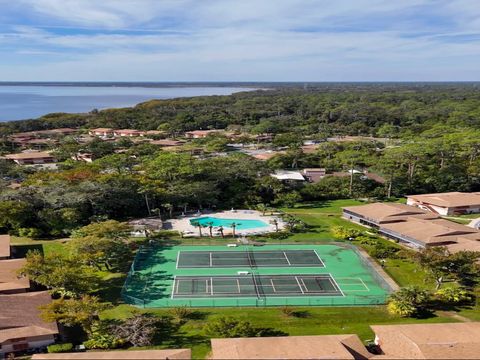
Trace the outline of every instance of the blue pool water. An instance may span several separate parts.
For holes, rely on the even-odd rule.
[[[245,230],[249,229],[266,227],[269,225],[261,220],[239,219],[229,219],[210,217],[199,217],[201,218],[191,219],[190,221],[191,225],[195,226],[195,222],[199,222],[203,226],[208,226],[211,222],[213,226],[217,227],[221,226],[225,228],[231,228],[232,223],[237,223],[236,230]]]

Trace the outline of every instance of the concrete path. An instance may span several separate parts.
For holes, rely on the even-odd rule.
[[[437,314],[442,316],[447,317],[458,320],[458,321],[463,322],[470,322],[474,321],[461,315],[453,311],[436,311]]]
[[[470,224],[469,222],[468,226],[473,228],[478,229],[480,228],[480,217],[478,218],[476,218],[470,221]]]

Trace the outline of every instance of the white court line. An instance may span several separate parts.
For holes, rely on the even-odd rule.
[[[210,277],[210,281],[211,285],[210,290],[211,290],[210,294],[213,296],[214,293],[213,288],[213,279],[214,278]]]
[[[275,293],[277,292],[273,282],[273,280],[274,279],[270,278],[270,283],[271,281],[272,288]]]
[[[176,265],[176,269],[178,269],[179,259],[179,258],[181,251],[178,251],[177,254]]]
[[[300,289],[303,295],[305,293],[302,287],[302,286],[299,281],[297,276],[295,276],[295,278]],[[301,280],[306,291],[308,292],[308,290],[302,278]]]
[[[291,264],[284,250],[283,252],[284,256],[287,261],[288,265],[291,266]]]
[[[174,295],[176,287],[177,285],[177,291],[178,293],[178,288],[176,276],[174,276],[174,282],[172,288],[171,300],[172,299],[174,298]]]
[[[209,293],[208,289],[209,291],[209,286],[208,279],[204,280],[206,281],[206,288],[205,293],[208,294]]]
[[[212,260],[212,252],[210,252],[209,255],[210,263],[210,267],[212,267],[212,263],[213,265]]]
[[[237,280],[238,293],[240,294],[241,293],[241,289],[239,280],[237,277],[236,282]]]
[[[319,259],[321,264],[322,264],[325,269],[326,267],[326,266],[322,259],[319,255],[315,249],[313,249],[313,250],[315,254],[318,258]]]
[[[345,279],[356,280],[360,281],[360,283],[346,283],[341,285],[344,286],[361,285],[363,285],[365,289],[366,290],[349,290],[352,291],[370,291],[369,287],[367,286],[363,280],[364,279],[352,277],[344,277],[346,278],[338,278],[339,282],[341,279]]]
[[[370,290],[363,280],[360,278],[358,278],[365,287],[367,290],[367,291],[371,291]]]
[[[331,277],[329,279],[332,284],[332,280],[333,282],[336,286],[338,290],[339,290],[343,297],[345,297],[345,295],[340,287],[334,278],[331,274],[327,274]]]

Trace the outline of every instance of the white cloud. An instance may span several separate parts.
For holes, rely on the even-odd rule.
[[[480,43],[460,39],[466,35],[478,35],[480,7],[475,7],[476,0],[405,0],[401,1],[379,0],[299,0],[241,0],[95,0],[18,0],[25,11],[41,17],[35,21],[23,21],[0,34],[0,79],[5,80],[147,80],[151,81],[200,80],[453,80],[479,80],[479,68],[475,61],[480,56]],[[382,28],[374,22],[381,20]],[[143,29],[160,31],[137,31]]]

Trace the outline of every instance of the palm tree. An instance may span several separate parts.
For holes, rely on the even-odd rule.
[[[261,212],[262,212],[263,217],[264,216],[266,212],[268,209],[268,208],[265,204],[261,203],[256,206],[256,209]]]
[[[210,237],[213,238],[213,222],[207,222],[206,224],[209,230]]]
[[[198,227],[199,231],[199,236],[202,237],[202,223],[201,225],[199,221],[192,221],[191,224],[196,227]]]
[[[236,235],[236,227],[242,224],[238,223],[232,222],[230,225],[231,229],[232,227],[232,233],[234,239]]]
[[[220,226],[218,229],[218,230],[220,233],[222,238],[224,238],[224,230],[223,226]]]
[[[277,233],[279,230],[279,224],[277,219],[272,219],[270,223],[274,225]]]

